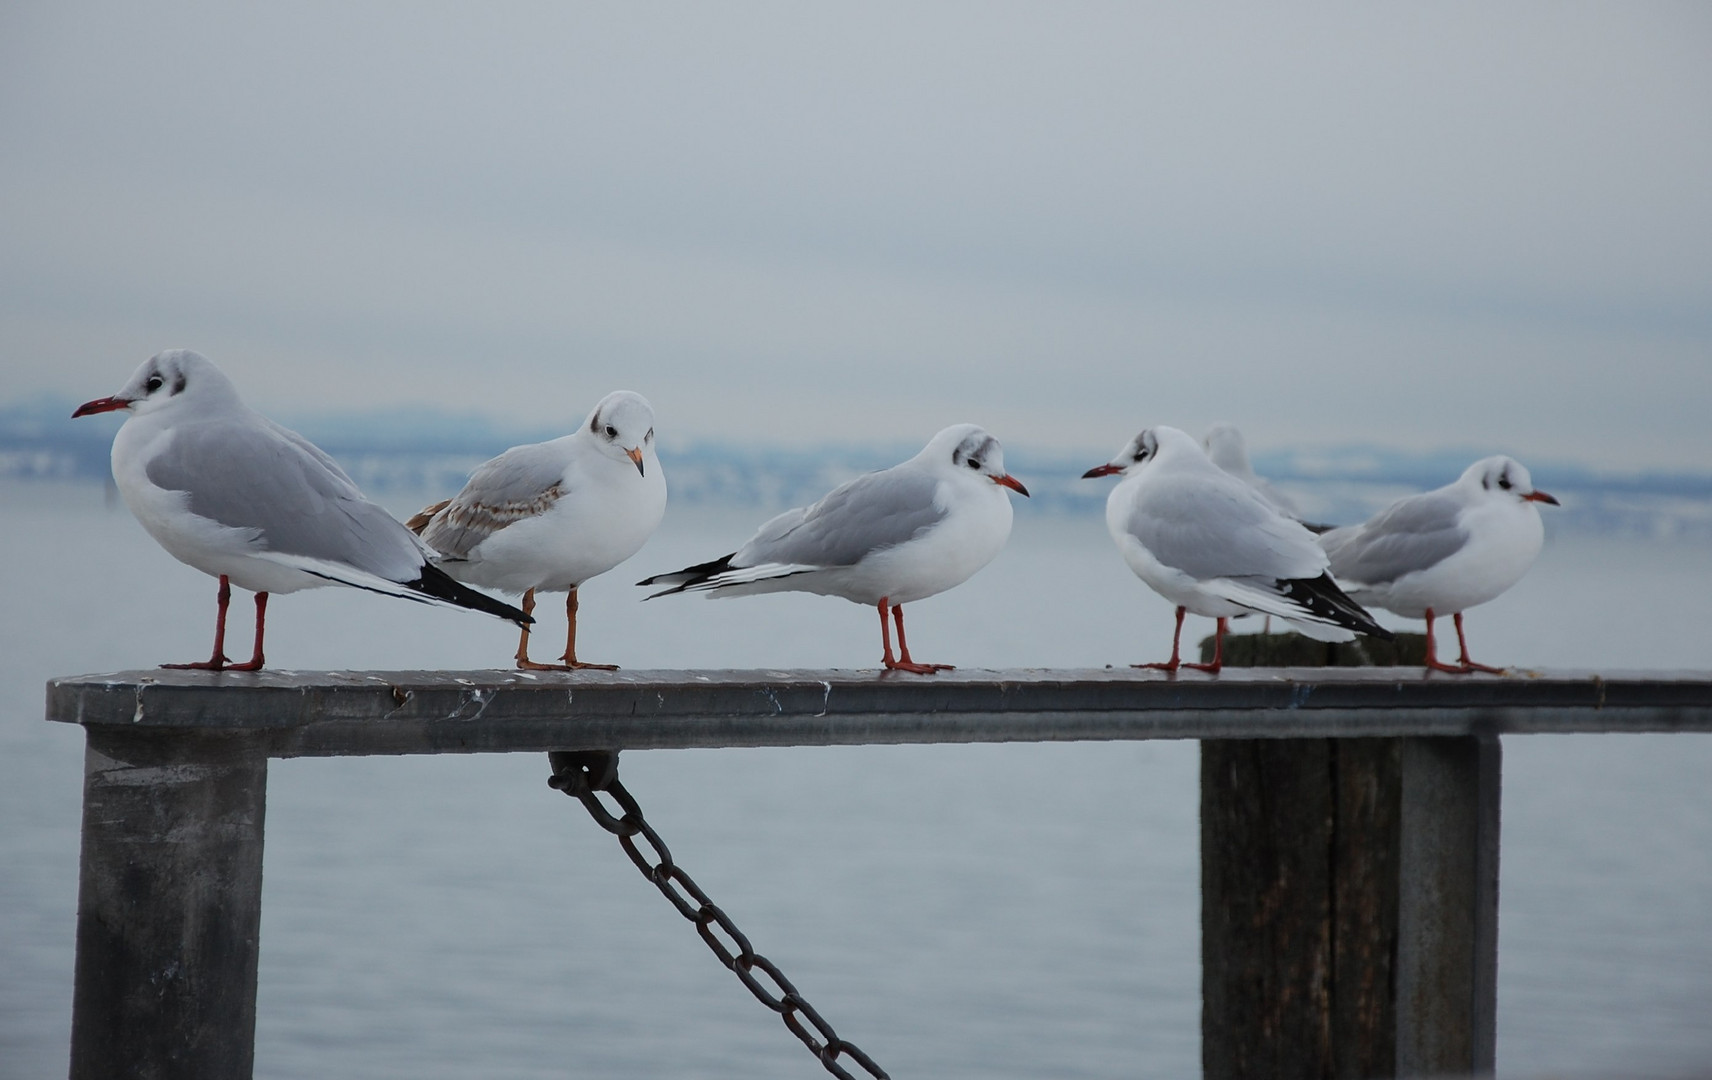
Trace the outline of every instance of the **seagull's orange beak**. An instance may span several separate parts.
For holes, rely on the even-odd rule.
[[[1524,500],[1544,503],[1555,506],[1561,505],[1558,499],[1543,491],[1535,490],[1523,496]]]
[[[1008,474],[994,478],[994,483],[1011,489],[1028,498],[1029,493],[1024,485],[1014,477]]]
[[[639,447],[626,450],[626,454],[633,462],[637,468],[639,473],[645,476],[645,472],[642,451]]]
[[[74,418],[128,408],[132,401],[116,397],[106,397],[87,402],[79,406],[71,416]]]
[[[1109,463],[1092,468],[1081,475],[1083,479],[1102,477],[1115,474],[1122,472],[1122,467]]]

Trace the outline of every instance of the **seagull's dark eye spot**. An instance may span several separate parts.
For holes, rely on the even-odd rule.
[[[970,458],[967,463],[969,468],[976,470],[981,469],[981,463],[978,459]]]
[[[1513,487],[1512,483],[1507,475],[1501,475],[1498,482],[1500,487],[1505,490],[1509,490]]]
[[[149,377],[145,384],[146,391],[151,394],[157,391],[164,385],[164,381],[159,374],[154,374]]]
[[[608,438],[617,438],[618,432],[615,426],[609,424],[605,428],[605,433]]]

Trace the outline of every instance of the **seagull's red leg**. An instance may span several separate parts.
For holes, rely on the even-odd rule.
[[[255,596],[256,620],[252,656],[250,660],[241,664],[229,665],[228,670],[241,671],[258,671],[264,666],[264,649],[265,615],[269,593],[259,591]]]
[[[1159,670],[1174,672],[1181,666],[1179,648],[1181,631],[1186,613],[1186,607],[1178,606],[1175,613],[1175,627],[1174,631],[1172,653],[1169,661],[1164,663],[1132,664],[1135,668]]]
[[[162,664],[161,668],[218,671],[224,670],[228,662],[223,653],[223,646],[227,613],[230,599],[230,588],[228,575],[220,575],[217,596],[217,612],[216,631],[212,656],[209,661],[179,664]]]
[[[561,658],[565,663],[566,669],[586,669],[617,670],[617,665],[580,662],[576,657],[575,645],[579,604],[577,588],[573,587],[568,591],[566,607],[568,629],[567,634],[567,647],[565,653]]]
[[[1464,631],[1462,612],[1456,612],[1453,617],[1460,648],[1460,664],[1463,671],[1479,671],[1488,673],[1499,674],[1503,673],[1504,669],[1477,663],[1470,659]]]
[[[1180,666],[1215,674],[1222,669],[1222,642],[1228,628],[1228,619],[1224,617],[1219,617],[1216,622],[1215,639],[1215,655],[1211,663],[1184,663]]]
[[[536,663],[528,658],[528,647],[530,636],[529,624],[525,623],[521,628],[520,644],[515,655],[516,667],[521,670],[556,670],[556,665]],[[525,591],[522,598],[521,607],[526,616],[532,615],[535,605],[534,594],[535,590],[532,588]]]
[[[894,669],[898,665],[893,656],[890,637],[890,629],[888,621],[889,599],[883,596],[877,604],[882,634],[883,650],[882,664],[888,670]]]
[[[901,605],[894,605],[891,610],[896,623],[899,651],[899,659],[896,666],[900,669],[925,674],[945,670],[953,670],[953,665],[941,664],[920,664],[913,661],[910,655],[905,636],[904,623]]]
[[[1425,665],[1428,669],[1454,673],[1465,673],[1467,669],[1458,666],[1445,664],[1438,661],[1436,657],[1436,643],[1434,631],[1435,612],[1429,607],[1425,612],[1426,628],[1426,661]]]

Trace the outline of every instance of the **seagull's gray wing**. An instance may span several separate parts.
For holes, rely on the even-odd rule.
[[[864,475],[838,487],[813,506],[785,512],[763,525],[757,533],[732,559],[732,566],[755,566],[769,563],[825,567],[851,566],[870,554],[906,542],[941,521],[946,513],[933,502],[938,480],[918,469],[895,468]]]
[[[1400,500],[1363,524],[1334,530],[1323,535],[1320,542],[1330,557],[1333,577],[1349,586],[1390,584],[1406,574],[1429,568],[1463,548],[1469,536],[1459,519],[1463,503],[1450,493],[1434,491]]]
[[[543,513],[565,494],[565,451],[551,442],[515,447],[479,466],[459,494],[436,513],[421,531],[422,539],[434,550],[452,559],[466,559],[471,551],[495,533],[513,523]]]
[[[160,488],[187,493],[189,512],[229,527],[251,531],[259,550],[352,567],[393,582],[417,579],[426,559],[414,538],[379,506],[367,500],[344,472],[312,444],[270,422],[256,423],[243,417],[187,424],[175,429],[167,445],[146,464],[148,479]]]
[[[1325,557],[1303,527],[1277,513],[1246,483],[1221,473],[1217,478],[1201,472],[1159,479],[1137,505],[1124,526],[1158,561],[1202,581],[1218,578],[1260,578],[1274,581],[1317,576],[1325,570]]]

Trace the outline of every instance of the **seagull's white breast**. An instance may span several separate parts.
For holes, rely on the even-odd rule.
[[[564,494],[541,513],[506,525],[471,550],[466,561],[443,563],[443,568],[466,583],[516,593],[528,590],[565,591],[617,566],[640,550],[662,520],[667,500],[667,487],[658,459],[649,451],[641,475],[629,460],[618,461],[597,453],[575,458],[567,465]]]
[[[1535,504],[1506,496],[1481,499],[1463,510],[1460,519],[1469,536],[1462,548],[1429,568],[1405,574],[1389,584],[1366,587],[1354,594],[1357,599],[1411,618],[1423,618],[1428,607],[1438,616],[1447,616],[1490,601],[1505,592],[1524,576],[1543,548],[1544,526]]]

